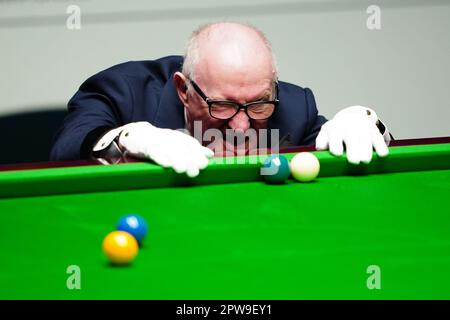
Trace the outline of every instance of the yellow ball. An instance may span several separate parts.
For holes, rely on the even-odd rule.
[[[293,177],[297,180],[301,182],[308,182],[314,180],[318,176],[320,169],[320,162],[314,154],[307,152],[301,152],[296,155],[291,159],[290,166],[291,173]]]
[[[112,264],[123,265],[131,263],[137,255],[139,249],[138,244],[135,238],[130,234],[126,232],[122,231],[112,231],[104,238],[102,247],[104,252]]]

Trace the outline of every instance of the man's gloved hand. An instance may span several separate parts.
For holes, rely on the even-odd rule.
[[[93,151],[98,151],[113,140],[119,133],[118,140],[119,146],[125,153],[141,159],[150,159],[164,167],[171,167],[178,173],[185,173],[190,177],[194,177],[198,175],[200,170],[206,168],[208,164],[208,159],[214,155],[213,151],[201,145],[194,137],[177,130],[157,128],[148,122],[135,122],[110,131],[101,138],[94,147]]]
[[[373,148],[374,148],[379,157],[383,157],[388,155],[389,151],[387,146],[388,138],[384,138],[377,126],[379,120],[375,112],[371,108],[360,106],[351,106],[340,111],[330,120],[323,125],[316,139],[316,150],[324,150],[328,149],[333,155],[342,156],[345,143],[346,152],[348,161],[353,164],[366,163],[370,163],[372,158]]]

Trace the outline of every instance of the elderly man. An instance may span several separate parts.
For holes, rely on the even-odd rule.
[[[83,83],[68,105],[69,111],[62,127],[57,134],[51,154],[51,160],[68,160],[95,157],[109,157],[125,153],[138,158],[149,159],[165,167],[171,167],[177,172],[193,177],[208,165],[208,158],[214,155],[234,154],[239,146],[227,139],[218,139],[219,134],[244,134],[250,131],[257,132],[278,130],[278,136],[292,145],[315,145],[318,150],[329,149],[335,156],[342,156],[345,145],[348,161],[355,164],[371,162],[373,148],[380,157],[388,154],[389,133],[371,108],[354,106],[343,109],[329,121],[318,114],[313,94],[310,89],[279,81],[277,68],[270,44],[263,34],[254,27],[238,23],[223,22],[205,25],[195,31],[189,40],[184,58],[172,56],[153,61],[129,62],[112,67],[93,76]],[[247,138],[240,141],[246,150],[251,147]],[[214,134],[204,134],[213,129]]]

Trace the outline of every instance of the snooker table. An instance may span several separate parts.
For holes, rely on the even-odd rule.
[[[270,185],[263,182],[259,174],[259,159],[253,156],[211,160],[210,166],[193,180],[150,163],[134,162],[110,165],[95,165],[91,162],[59,165],[0,168],[0,299],[336,299],[450,299],[450,137],[391,144],[388,158],[375,158],[369,165],[349,165],[344,157],[336,158],[325,151],[315,152],[321,163],[321,175],[312,183],[301,183],[290,180],[284,185]],[[102,239],[114,229],[119,217],[128,213],[138,213],[146,219],[149,232],[135,261],[127,267],[114,267],[109,264],[101,249]],[[78,265],[80,289],[68,289],[68,266]],[[378,268],[377,280],[380,287],[369,289],[368,280],[373,274],[372,268]],[[289,159],[301,149],[288,149],[286,155]]]

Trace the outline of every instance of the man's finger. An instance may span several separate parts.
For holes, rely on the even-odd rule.
[[[315,148],[318,150],[327,150],[329,145],[328,142],[328,133],[326,128],[325,125],[323,125],[321,130],[316,138],[316,144]]]
[[[377,130],[372,133],[372,143],[376,152],[378,156],[383,157],[387,156],[389,154],[389,150],[383,137],[379,131]]]
[[[345,142],[346,146],[346,153],[348,162],[349,162],[356,165],[360,163],[360,156],[359,143],[357,137],[353,136],[349,136],[351,137],[346,138]]]
[[[214,156],[214,151],[206,147],[202,146],[199,147],[203,150],[203,153],[206,157],[211,158]]]
[[[338,156],[342,156],[344,151],[343,140],[343,135],[342,133],[339,129],[329,130],[329,150],[333,155]]]
[[[363,133],[360,137],[359,139],[360,161],[367,164],[371,162],[373,154],[373,149],[371,136],[367,133]]]

